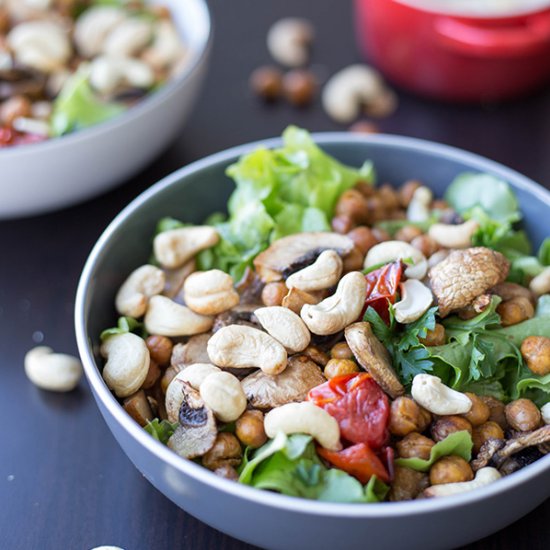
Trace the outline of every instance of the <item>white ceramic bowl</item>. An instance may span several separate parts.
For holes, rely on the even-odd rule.
[[[159,217],[171,216],[198,224],[210,213],[224,209],[233,187],[224,170],[241,155],[258,146],[272,147],[280,145],[280,139],[267,141],[236,148],[203,159],[177,171],[146,191],[121,212],[105,231],[92,251],[82,274],[75,307],[75,324],[79,350],[87,377],[99,408],[116,439],[133,463],[154,486],[184,510],[210,525],[233,536],[262,547],[285,550],[390,549],[426,550],[457,547],[492,533],[524,515],[550,496],[550,455],[501,480],[479,490],[446,498],[396,503],[364,504],[343,504],[319,502],[289,497],[259,490],[220,478],[192,461],[183,459],[151,437],[130,418],[106,386],[100,372],[103,363],[98,354],[100,331],[115,322],[114,297],[118,287],[132,270],[146,262],[150,256],[151,237]],[[550,193],[521,175],[496,163],[457,149],[410,138],[377,135],[368,137],[338,133],[314,135],[315,141],[342,162],[357,166],[367,159],[373,160],[380,180],[398,184],[408,179],[419,179],[442,195],[445,187],[458,174],[465,171],[487,172],[508,181],[514,189],[525,217],[525,228],[536,245],[550,233]]]
[[[162,3],[170,8],[175,22],[190,50],[189,60],[181,75],[118,117],[93,127],[41,143],[0,149],[0,219],[42,213],[77,203],[105,191],[135,174],[163,150],[174,137],[189,113],[205,75],[211,39],[211,20],[205,0],[159,0],[152,3]]]

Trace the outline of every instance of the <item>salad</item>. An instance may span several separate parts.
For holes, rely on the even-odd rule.
[[[282,147],[272,150],[261,148],[245,155],[226,170],[236,186],[224,213],[215,213],[197,227],[169,217],[158,221],[150,263],[136,268],[122,284],[114,300],[119,322],[101,333],[104,380],[130,414],[147,432],[179,454],[226,478],[261,489],[297,497],[336,502],[377,502],[442,497],[485,486],[539,459],[550,450],[550,238],[543,241],[536,256],[523,229],[517,199],[507,183],[489,174],[463,173],[450,182],[444,198],[435,198],[430,189],[417,180],[377,185],[375,168],[368,160],[361,168],[346,167],[317,147],[307,132],[292,126],[284,132]]]
[[[186,49],[173,22],[168,8],[160,4],[149,5],[146,1],[108,0],[0,0],[0,148],[41,141],[73,132],[108,120],[120,114],[177,75],[183,67],[186,59]]]

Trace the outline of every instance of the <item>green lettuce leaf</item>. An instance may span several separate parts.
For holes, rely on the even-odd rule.
[[[155,439],[159,441],[164,444],[167,444],[168,440],[172,436],[178,425],[178,423],[171,423],[166,420],[158,421],[160,419],[156,418],[148,422],[144,429]]]
[[[418,458],[398,458],[395,462],[398,466],[407,467],[422,472],[428,472],[433,464],[442,457],[450,455],[454,455],[462,457],[466,461],[470,462],[473,445],[472,437],[468,431],[460,431],[451,434],[441,441],[437,443],[432,447],[429,460]]]
[[[67,80],[58,96],[54,102],[50,126],[51,136],[59,136],[106,121],[120,114],[126,110],[125,106],[118,103],[101,101],[94,93],[89,83],[89,70],[82,68]]]
[[[145,331],[143,323],[139,322],[135,318],[127,316],[123,316],[118,319],[117,326],[103,330],[100,335],[101,342],[114,335],[116,335],[131,332],[135,333],[143,337],[146,337]]]

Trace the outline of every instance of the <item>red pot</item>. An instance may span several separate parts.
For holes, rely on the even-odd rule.
[[[355,0],[356,22],[360,47],[369,58],[391,80],[403,87],[424,95],[449,100],[472,101],[491,101],[511,98],[532,90],[550,79],[550,4],[542,10],[497,17],[483,17],[432,11],[395,0]]]

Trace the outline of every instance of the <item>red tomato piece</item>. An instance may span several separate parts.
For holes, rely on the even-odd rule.
[[[374,308],[384,321],[389,324],[389,303],[395,303],[399,285],[403,277],[404,266],[402,261],[399,260],[386,265],[365,275],[367,283],[367,288],[364,313],[369,306]]]
[[[46,140],[48,138],[44,136],[33,134],[20,133],[8,127],[0,127],[0,148],[8,147],[12,146],[25,144],[36,143]]]
[[[342,438],[353,443],[364,443],[377,452],[388,440],[388,427],[390,407],[388,398],[381,388],[368,373],[353,374],[338,376],[310,390],[307,400],[324,409],[338,421]]]
[[[348,473],[357,479],[365,485],[374,474],[379,479],[387,484],[391,480],[382,462],[372,450],[365,443],[360,443],[349,447],[341,451],[330,451],[321,447],[317,447],[317,451],[319,455],[335,467]]]

